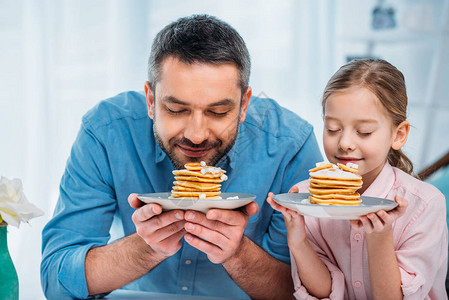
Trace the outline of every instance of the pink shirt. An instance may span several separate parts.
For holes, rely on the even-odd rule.
[[[446,222],[446,208],[445,199],[438,189],[427,183],[420,181],[400,170],[392,167],[387,163],[377,178],[365,192],[363,196],[381,197],[393,200],[396,195],[404,198],[409,201],[406,213],[393,224],[393,236],[396,254],[400,270],[404,299],[447,299],[445,287],[445,280],[447,268],[448,248],[448,232]],[[352,229],[349,221],[306,217],[306,229],[312,246],[330,271],[332,279],[332,290],[329,299],[372,299],[364,229]],[[294,296],[298,299],[314,299],[302,285],[298,275],[295,261],[291,254],[292,264],[292,273],[295,289]],[[308,181],[304,181],[297,184],[300,192],[307,192]]]

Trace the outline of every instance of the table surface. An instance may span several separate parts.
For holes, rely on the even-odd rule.
[[[145,292],[126,290],[116,290],[111,293],[104,298],[107,299],[119,299],[123,300],[142,299],[146,299],[150,300],[155,299],[171,299],[176,300],[180,299],[187,300],[237,300],[230,298],[219,298],[215,297],[197,296],[174,294],[157,293],[151,292]]]

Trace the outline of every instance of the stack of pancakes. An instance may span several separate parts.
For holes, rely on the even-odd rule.
[[[361,201],[360,194],[356,191],[361,188],[363,183],[360,175],[356,174],[358,170],[358,165],[349,163],[347,165],[339,164],[335,165],[330,163],[322,163],[318,163],[316,168],[309,170],[310,174],[310,184],[309,189],[310,195],[309,199],[310,203],[319,204],[332,205],[336,204],[341,205],[360,205]]]
[[[227,180],[227,176],[223,173],[227,172],[218,167],[207,166],[205,162],[199,163],[189,163],[185,164],[185,169],[172,171],[175,177],[174,185],[171,192],[171,198],[198,199],[221,199],[220,195],[221,193],[221,182]]]

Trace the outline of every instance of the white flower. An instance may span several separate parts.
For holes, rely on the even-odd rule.
[[[22,183],[20,179],[16,179],[10,180],[2,176],[0,180],[0,215],[3,220],[9,224],[19,228],[20,222],[27,222],[32,218],[42,216],[44,212],[29,202],[23,192]]]

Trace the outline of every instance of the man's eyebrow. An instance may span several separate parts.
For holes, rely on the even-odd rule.
[[[217,102],[210,104],[209,107],[224,106],[235,106],[235,104],[232,100],[228,99],[225,99],[221,100]]]
[[[182,101],[175,97],[171,96],[168,96],[164,97],[160,100],[166,103],[178,104],[179,105],[189,106],[190,104],[186,102]],[[228,98],[224,99],[208,105],[208,107],[227,106],[235,106],[234,102],[230,99],[226,99]]]
[[[175,97],[171,96],[168,96],[164,97],[160,100],[167,103],[171,103],[176,104],[188,106],[189,104],[186,102],[184,102],[180,100]]]

